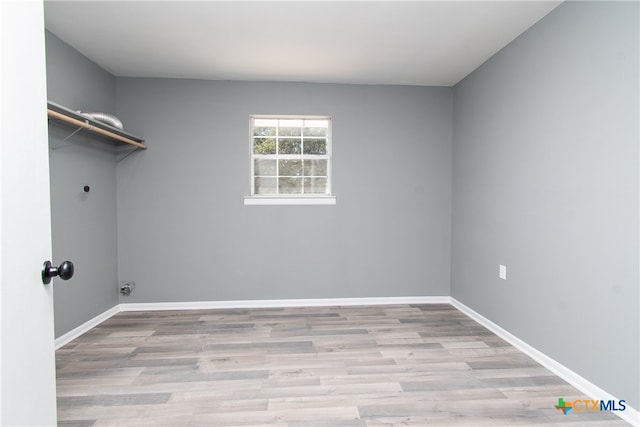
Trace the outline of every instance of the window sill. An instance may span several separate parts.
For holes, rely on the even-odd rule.
[[[297,197],[276,197],[262,196],[264,197],[256,196],[245,196],[244,201],[244,205],[336,205],[336,197],[334,196]]]

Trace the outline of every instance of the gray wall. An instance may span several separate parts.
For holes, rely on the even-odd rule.
[[[450,278],[451,134],[451,88],[397,87],[282,83],[244,83],[165,79],[121,79],[117,80],[117,114],[129,124],[129,131],[144,135],[150,148],[118,164],[118,246],[120,279],[136,281],[136,294],[121,302],[169,302],[211,300],[237,300],[448,295]],[[333,190],[337,198],[337,206],[243,206],[243,198],[250,190],[249,114],[301,114],[333,116]]]
[[[639,409],[639,254],[638,51],[638,3],[566,2],[456,86],[454,92],[452,296],[597,385]],[[498,280],[498,263],[507,265],[508,281]]]
[[[75,276],[68,281],[54,280],[54,304],[55,333],[58,337],[118,304],[117,282],[117,267],[116,194],[115,159],[112,146],[90,133],[81,132],[64,141],[75,129],[67,125],[49,124],[53,259],[56,265],[67,259],[75,263]],[[72,109],[115,112],[115,78],[47,31],[46,35],[48,99]],[[84,185],[89,185],[91,190],[88,194],[83,191]]]

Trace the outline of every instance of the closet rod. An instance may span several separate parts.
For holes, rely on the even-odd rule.
[[[93,126],[88,123],[68,116],[58,112],[51,109],[47,109],[48,115],[55,118],[80,127],[103,135],[123,142],[129,144],[136,146],[143,149],[147,148],[145,144],[135,141],[112,132]]]

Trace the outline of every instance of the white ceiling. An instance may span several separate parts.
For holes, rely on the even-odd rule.
[[[555,1],[257,1],[49,1],[45,2],[45,21],[47,29],[115,76],[188,78],[224,80],[317,82],[441,86],[454,85],[562,2]]]

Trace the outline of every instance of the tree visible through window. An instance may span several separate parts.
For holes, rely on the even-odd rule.
[[[294,117],[254,116],[251,119],[252,173],[252,195],[283,195],[287,196],[304,195],[330,195],[331,121],[329,117]]]

